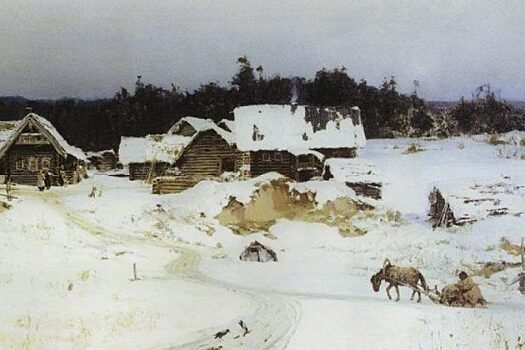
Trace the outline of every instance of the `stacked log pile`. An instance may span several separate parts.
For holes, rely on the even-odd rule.
[[[433,228],[440,227],[449,227],[455,224],[456,222],[453,212],[447,200],[443,196],[439,190],[435,186],[429,196],[430,204],[430,209],[429,214],[431,223]]]
[[[346,182],[346,185],[354,190],[357,195],[368,197],[379,200],[383,197],[381,192],[382,188],[382,184],[377,182]]]
[[[200,181],[192,176],[182,175],[166,176],[158,177],[153,180],[152,187],[152,192],[155,194],[160,194],[179,193],[187,189],[192,187]]]
[[[469,186],[469,188],[456,190],[462,195],[450,195],[446,200],[438,189],[434,188],[429,196],[430,204],[429,217],[433,227],[449,227],[453,225],[462,225],[471,224],[477,221],[486,219],[490,217],[510,215],[520,217],[525,214],[524,206],[515,205],[517,197],[522,197],[525,193],[524,187],[506,183],[496,183],[498,184],[480,185]]]

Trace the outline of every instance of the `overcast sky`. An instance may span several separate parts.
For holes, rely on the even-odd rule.
[[[168,1],[146,0],[34,0],[0,0],[0,95],[21,95],[32,98],[55,98],[66,96],[87,98],[111,97],[120,86],[132,87],[137,75],[142,75],[144,81],[168,87],[172,81],[184,89],[193,89],[208,81],[218,81],[226,85],[237,69],[236,58],[246,54],[255,66],[261,64],[267,74],[279,73],[283,76],[299,75],[311,78],[318,69],[344,65],[351,76],[377,86],[385,76],[395,75],[402,91],[410,92],[414,78],[420,81],[420,95],[429,99],[456,99],[463,95],[468,96],[479,84],[490,83],[507,99],[525,99],[525,0],[492,1],[478,0],[469,1],[339,0],[294,1],[290,0],[176,0]]]

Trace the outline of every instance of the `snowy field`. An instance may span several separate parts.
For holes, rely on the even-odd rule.
[[[372,216],[356,215],[351,223],[367,233],[356,237],[342,237],[337,228],[320,223],[280,219],[267,231],[237,236],[215,219],[232,195],[247,204],[255,187],[279,177],[276,173],[243,182],[204,182],[180,194],[154,196],[146,185],[96,173],[81,184],[40,193],[31,187],[18,187],[13,207],[0,213],[0,349],[216,349],[369,349],[516,349],[525,346],[525,299],[510,282],[519,270],[513,267],[487,276],[481,272],[484,262],[520,262],[511,248],[525,235],[525,164],[523,146],[489,145],[481,137],[440,140],[370,140],[355,160],[335,160],[332,170],[335,178],[325,182],[312,181],[294,186],[300,191],[315,191],[318,206],[343,195],[355,200],[355,193],[343,184],[354,179],[351,169],[370,169],[360,176],[383,182],[383,200],[366,202],[375,206]],[[431,287],[456,282],[459,269],[472,273],[489,304],[483,308],[452,308],[434,304],[425,296],[420,304],[409,300],[411,290],[401,287],[401,301],[388,301],[383,285],[379,293],[374,293],[369,280],[387,257],[396,265],[418,267]],[[433,230],[427,221],[428,195],[435,185],[450,202],[454,211],[477,220],[465,226]],[[239,261],[239,253],[255,239],[276,251],[279,262],[261,263]],[[229,328],[230,332],[221,340],[212,339],[215,333]],[[237,322],[242,319],[251,331],[245,337]],[[506,209],[505,215],[488,215],[494,208]],[[88,198],[93,185],[99,190],[100,196]],[[415,141],[419,152],[406,152]],[[137,268],[137,281],[133,274],[133,263]],[[483,199],[465,203],[469,199]]]

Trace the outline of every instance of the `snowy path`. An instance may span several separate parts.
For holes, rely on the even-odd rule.
[[[224,282],[202,274],[199,270],[200,256],[196,250],[187,248],[180,244],[172,243],[160,240],[145,239],[110,231],[91,222],[77,212],[62,204],[60,198],[65,192],[49,192],[46,201],[51,202],[54,208],[64,216],[65,222],[71,222],[83,230],[110,244],[135,244],[151,246],[151,245],[173,251],[178,254],[178,258],[166,265],[166,270],[172,278],[186,281],[198,285],[215,288],[221,288],[237,297],[241,294],[250,299],[251,305],[249,312],[240,315],[228,323],[215,325],[194,331],[184,340],[158,347],[160,349],[206,349],[210,347],[219,345],[238,348],[281,349],[286,348],[294,332],[300,316],[300,310],[299,303],[287,295],[261,289],[241,287],[233,283]],[[212,335],[218,330],[229,329],[233,332],[241,332],[237,322],[241,319],[251,328],[251,332],[245,337],[232,336],[220,342],[212,339]],[[35,195],[34,191],[24,191],[24,195]],[[280,322],[275,322],[276,318]]]

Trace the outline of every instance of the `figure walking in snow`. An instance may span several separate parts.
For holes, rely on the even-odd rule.
[[[67,184],[66,173],[63,165],[60,166],[60,167],[58,179],[58,182],[60,186],[67,186]]]
[[[48,191],[51,187],[51,176],[52,176],[50,172],[46,169],[44,172],[44,181],[45,187]]]
[[[45,187],[44,174],[43,170],[40,170],[37,175],[37,187],[40,192],[44,191]]]

